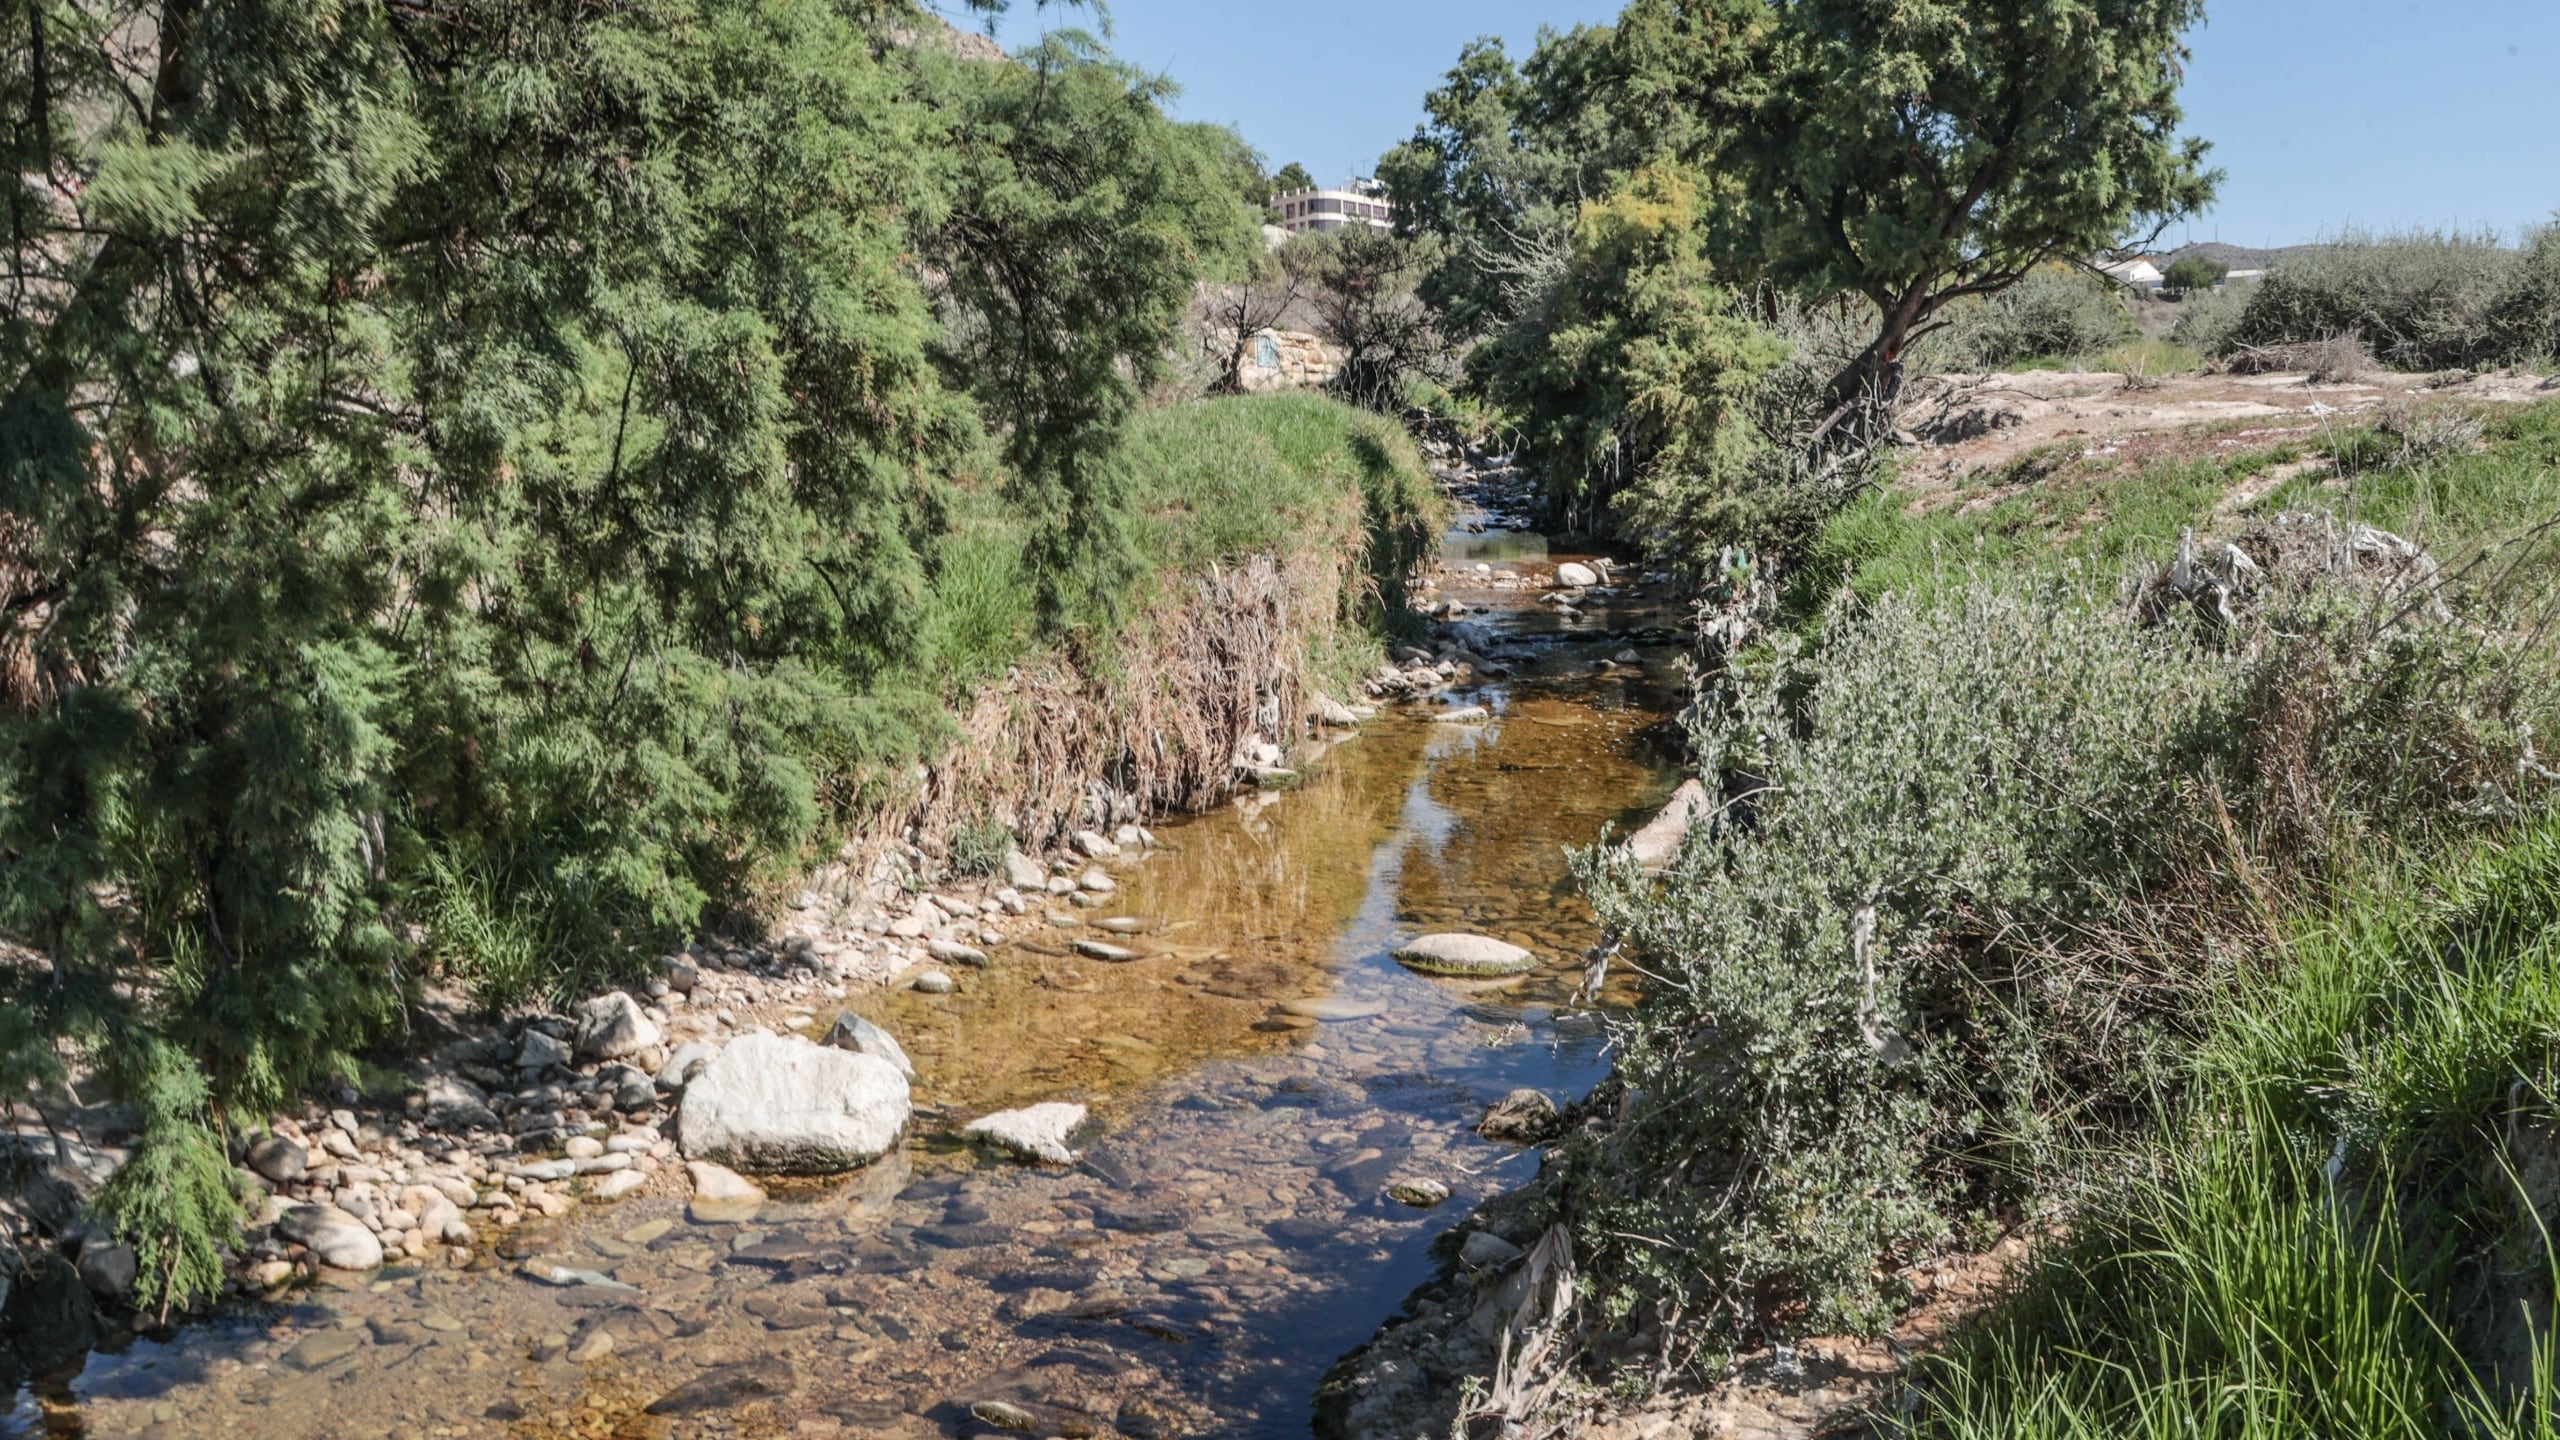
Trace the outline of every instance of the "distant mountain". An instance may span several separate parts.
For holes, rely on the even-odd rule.
[[[2264,249],[2252,248],[2215,241],[2194,243],[2170,253],[2162,263],[2193,255],[2215,260],[2234,270],[2262,270],[2270,268],[2286,255],[2320,247],[2307,245]]]

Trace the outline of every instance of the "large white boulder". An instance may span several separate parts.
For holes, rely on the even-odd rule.
[[[750,1034],[732,1041],[686,1086],[678,1116],[678,1142],[687,1159],[711,1160],[747,1169],[791,1173],[829,1173],[864,1165],[891,1150],[911,1112],[908,1080],[887,1060],[790,1038]]]

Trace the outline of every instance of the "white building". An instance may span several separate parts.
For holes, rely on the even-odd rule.
[[[1393,229],[1392,209],[1386,201],[1384,187],[1370,178],[1355,179],[1346,188],[1301,190],[1276,195],[1273,202],[1281,217],[1280,224],[1289,232],[1330,231],[1361,224],[1379,230]]]
[[[2118,283],[2126,286],[2147,289],[2158,289],[2164,285],[2163,272],[2147,258],[2136,257],[2132,259],[2101,266],[2101,271]]]

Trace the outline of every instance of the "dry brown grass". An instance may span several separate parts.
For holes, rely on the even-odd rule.
[[[1336,629],[1350,557],[1337,552],[1282,559],[1262,555],[1189,577],[1147,613],[1109,655],[1083,658],[1052,651],[980,696],[963,722],[964,738],[928,776],[911,806],[889,817],[890,828],[915,836],[940,836],[991,820],[1006,826],[1027,845],[1038,845],[1082,824],[1108,820],[1112,800],[1132,802],[1139,812],[1187,812],[1215,802],[1234,788],[1238,746],[1255,734],[1286,746],[1302,733],[1312,691],[1310,643]]]

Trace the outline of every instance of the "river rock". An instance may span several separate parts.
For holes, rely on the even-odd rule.
[[[927,953],[934,960],[948,964],[960,964],[983,968],[988,964],[988,957],[984,951],[953,940],[937,938],[927,942]]]
[[[314,1371],[354,1353],[363,1343],[361,1333],[351,1329],[316,1330],[286,1352],[283,1357],[288,1364],[305,1371]]]
[[[590,1191],[592,1197],[599,1200],[613,1200],[646,1185],[649,1176],[636,1169],[627,1169],[607,1175]]]
[[[81,1280],[92,1295],[106,1301],[121,1302],[132,1294],[138,1279],[138,1257],[132,1247],[118,1243],[91,1243],[80,1250],[77,1266]]]
[[[824,1044],[859,1054],[870,1055],[889,1062],[906,1078],[913,1080],[917,1073],[910,1059],[897,1040],[884,1028],[848,1010],[840,1015],[827,1033]]]
[[[1087,1118],[1087,1108],[1079,1103],[1051,1102],[995,1113],[967,1125],[962,1136],[1021,1157],[1059,1164],[1073,1164],[1079,1157],[1068,1143],[1069,1137]]]
[[[289,1208],[274,1226],[281,1236],[305,1246],[325,1266],[340,1270],[365,1271],[380,1267],[385,1254],[380,1240],[362,1221],[334,1205],[314,1204]]]
[[[1360,723],[1358,714],[1342,703],[1327,696],[1318,695],[1312,703],[1311,713],[1316,722],[1330,728],[1354,728]]]
[[[1706,792],[1701,782],[1693,778],[1683,783],[1661,810],[1626,841],[1627,851],[1646,874],[1658,874],[1675,860],[1696,817],[1710,809]]]
[[[1127,963],[1141,958],[1137,951],[1124,947],[1097,940],[1077,940],[1073,946],[1075,951],[1090,958],[1112,963]]]
[[[693,1192],[687,1208],[689,1217],[699,1223],[741,1223],[754,1218],[767,1199],[765,1192],[751,1181],[719,1164],[697,1161],[686,1165]]]
[[[731,1410],[752,1401],[789,1395],[796,1380],[788,1362],[780,1357],[765,1356],[707,1371],[659,1398],[645,1409],[650,1416],[679,1416]]]
[[[1083,891],[1096,895],[1109,895],[1117,890],[1116,882],[1100,867],[1090,867],[1083,872],[1077,881]]]
[[[717,1055],[717,1047],[707,1042],[695,1041],[678,1047],[660,1068],[654,1078],[656,1088],[669,1092],[680,1091]]]
[[[1008,886],[1019,891],[1035,891],[1045,887],[1048,876],[1044,869],[1019,850],[1008,848],[1003,858],[1003,868]]]
[[[938,970],[926,970],[916,975],[910,983],[911,988],[920,993],[935,995],[945,995],[953,993],[957,986],[950,975]]]
[[[1469,705],[1439,710],[1433,717],[1437,722],[1454,724],[1481,723],[1491,720],[1491,712],[1487,707],[1480,705]]]
[[[690,997],[699,983],[699,967],[685,956],[669,956],[660,961],[661,974],[669,990]]]
[[[1510,1263],[1525,1253],[1521,1247],[1490,1231],[1480,1230],[1470,1234],[1460,1248],[1459,1259],[1466,1268],[1479,1270],[1499,1267]]]
[[[1074,836],[1074,845],[1078,852],[1090,858],[1114,857],[1120,854],[1120,848],[1117,843],[1095,831],[1077,831]]]
[[[1563,1127],[1557,1105],[1539,1090],[1524,1087],[1512,1091],[1491,1107],[1477,1129],[1484,1138],[1511,1143],[1536,1144],[1550,1138]]]
[[[1601,584],[1599,574],[1590,567],[1577,562],[1565,562],[1557,566],[1555,580],[1558,586],[1569,588],[1587,588]]]
[[[529,1026],[522,1032],[515,1061],[520,1068],[533,1070],[570,1064],[572,1056],[567,1043],[537,1028]]]
[[[270,1182],[281,1185],[297,1183],[303,1179],[308,1165],[308,1152],[302,1144],[285,1136],[270,1134],[250,1144],[244,1157],[247,1167]]]
[[[503,1128],[499,1118],[489,1106],[484,1094],[466,1080],[450,1074],[437,1074],[426,1082],[423,1093],[423,1119],[430,1127],[446,1131],[495,1130]]]
[[[1412,1178],[1396,1181],[1387,1187],[1387,1195],[1399,1203],[1416,1208],[1432,1208],[1450,1199],[1450,1190],[1443,1182],[1427,1178]]]
[[[1421,936],[1394,951],[1392,957],[1409,968],[1426,974],[1461,977],[1508,976],[1534,969],[1535,957],[1524,948],[1486,936],[1458,933],[1439,933]]]
[[[908,1082],[893,1064],[877,1057],[770,1035],[745,1035],[732,1042],[686,1088],[678,1115],[678,1143],[688,1159],[707,1159],[780,1172],[824,1173],[852,1168],[877,1158],[892,1148],[911,1111]]]
[[[617,990],[585,1002],[578,1010],[577,1051],[581,1057],[595,1059],[620,1059],[661,1043],[660,1031],[629,993]]]

